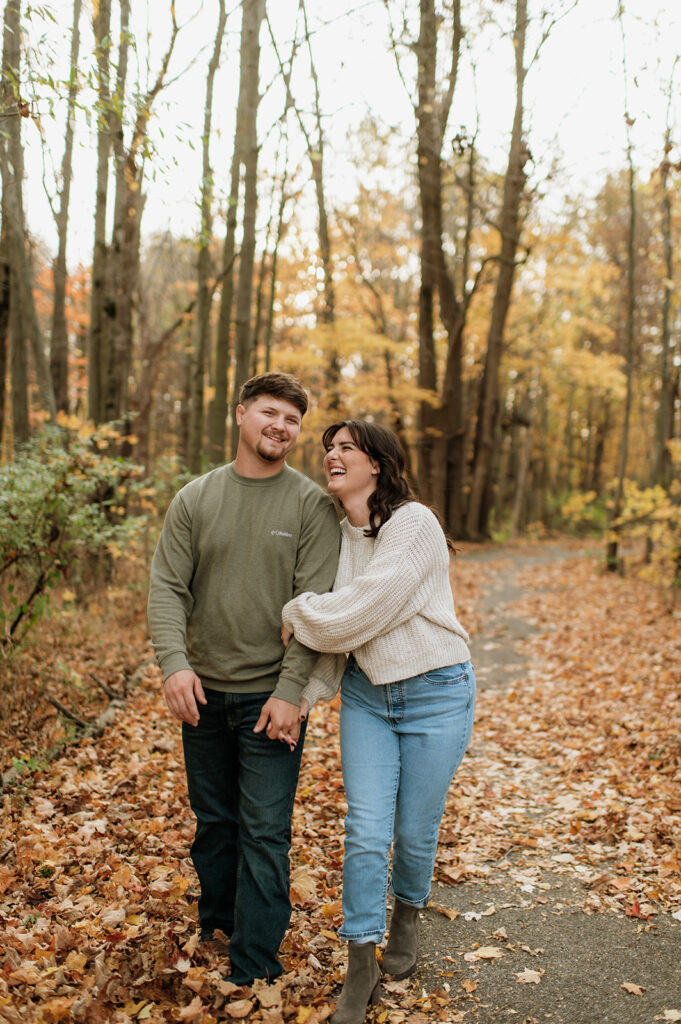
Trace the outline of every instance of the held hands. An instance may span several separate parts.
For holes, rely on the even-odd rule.
[[[167,705],[170,711],[175,718],[195,727],[199,721],[199,712],[197,701],[202,705],[207,703],[202,685],[198,676],[190,669],[183,669],[171,674],[164,682],[164,693]]]
[[[267,737],[272,740],[278,740],[287,744],[290,750],[294,750],[299,737],[301,720],[300,715],[300,710],[297,706],[279,698],[272,696],[264,704],[257,722],[253,730],[256,734],[265,730]]]
[[[309,704],[306,698],[302,697],[298,712],[298,717],[296,739],[300,731],[300,724],[307,719],[309,712]],[[282,625],[281,630],[281,637],[284,648],[288,647],[290,641],[293,636],[292,632]],[[290,731],[278,737],[284,742],[288,742],[291,750],[295,748],[295,742],[293,742],[293,735]],[[270,738],[275,738],[270,732],[268,727],[267,733]],[[260,720],[254,731],[261,731],[258,727],[260,724]]]

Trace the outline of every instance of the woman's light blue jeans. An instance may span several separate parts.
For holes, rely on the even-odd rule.
[[[422,908],[428,903],[435,860],[439,827],[449,786],[464,754],[472,732],[475,696],[475,674],[470,661],[385,685],[373,685],[351,656],[342,682],[340,739],[344,785],[348,805],[343,872],[343,924],[339,933],[342,939],[357,942],[382,942],[385,932],[388,889],[402,901]],[[392,846],[392,872],[389,879],[389,859]]]

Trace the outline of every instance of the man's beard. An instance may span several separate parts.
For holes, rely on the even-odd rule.
[[[266,449],[262,441],[257,444],[256,450],[260,456],[266,461],[275,462],[280,461],[282,454],[287,454],[284,452],[271,451]],[[268,440],[273,441],[273,438],[265,438]],[[276,441],[272,443],[277,443]]]

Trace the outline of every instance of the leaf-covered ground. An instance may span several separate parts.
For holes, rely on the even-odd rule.
[[[196,945],[196,885],[188,852],[193,827],[186,799],[179,730],[164,712],[157,672],[150,666],[104,735],[85,738],[28,777],[28,772],[4,794],[0,862],[0,1021],[27,1022],[227,1021],[316,1024],[329,1016],[342,974],[345,950],[335,937],[340,920],[343,795],[337,744],[337,708],[317,712],[311,721],[295,814],[292,874],[293,922],[282,949],[286,974],[276,985],[236,989],[229,981],[226,961]],[[573,558],[521,569],[516,580],[526,594],[514,609],[537,629],[523,644],[528,667],[480,691],[473,743],[451,790],[443,826],[430,917],[458,921],[457,896],[473,881],[501,885],[506,878],[544,902],[551,898],[549,878],[565,877],[574,907],[589,915],[615,914],[646,929],[681,916],[681,621],[654,590],[632,578],[601,575],[593,559]],[[62,728],[44,699],[45,674],[58,677],[63,701],[97,715],[104,691],[85,685],[90,674],[104,673],[111,689],[121,692],[136,663],[146,655],[139,615],[119,600],[105,607],[72,617],[69,636],[57,616],[45,624],[38,651],[2,663],[4,693],[26,683],[33,662],[33,700],[14,698],[13,715],[4,714],[4,741],[11,756],[37,759],[29,723],[32,714],[50,744]],[[487,938],[471,941],[463,930],[450,948],[440,949],[437,969],[384,987],[382,1003],[371,1013],[380,1024],[491,1021],[476,993],[481,971],[494,972],[511,955],[508,935],[495,925],[492,899],[471,915],[489,925]],[[503,553],[485,564],[458,558],[455,579],[459,615],[480,638],[491,630],[478,599],[505,568]],[[541,950],[531,950],[509,985],[539,994],[546,980]],[[681,992],[671,994],[656,1019],[681,1021]],[[625,998],[644,1000],[635,979],[622,978]],[[76,673],[65,693],[63,665],[57,673],[56,658]],[[511,989],[504,1019],[527,1020],[514,1010]]]

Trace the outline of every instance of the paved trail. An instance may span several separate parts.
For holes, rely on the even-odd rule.
[[[436,885],[432,902],[460,911],[453,921],[432,909],[423,914],[423,958],[416,980],[428,993],[445,985],[461,993],[449,1020],[490,1024],[651,1024],[655,1021],[681,1021],[681,924],[666,913],[646,922],[612,911],[588,914],[583,910],[587,891],[577,876],[546,872],[531,879],[492,864],[488,879],[466,881],[455,886]],[[524,593],[517,579],[520,568],[579,556],[579,552],[543,545],[539,547],[473,550],[459,557],[481,563],[481,575],[486,581],[479,606],[481,626],[476,632],[473,653],[480,690],[489,696],[523,677],[530,656],[526,643],[535,628],[511,607]],[[476,944],[503,949],[503,957],[470,965],[461,956]],[[483,740],[475,738],[466,757],[482,760],[485,753]],[[518,974],[526,970],[540,972],[537,982],[519,983]],[[623,983],[637,984],[645,991],[638,996],[622,988]],[[471,991],[461,992],[462,981]],[[550,773],[549,766],[537,770]]]

